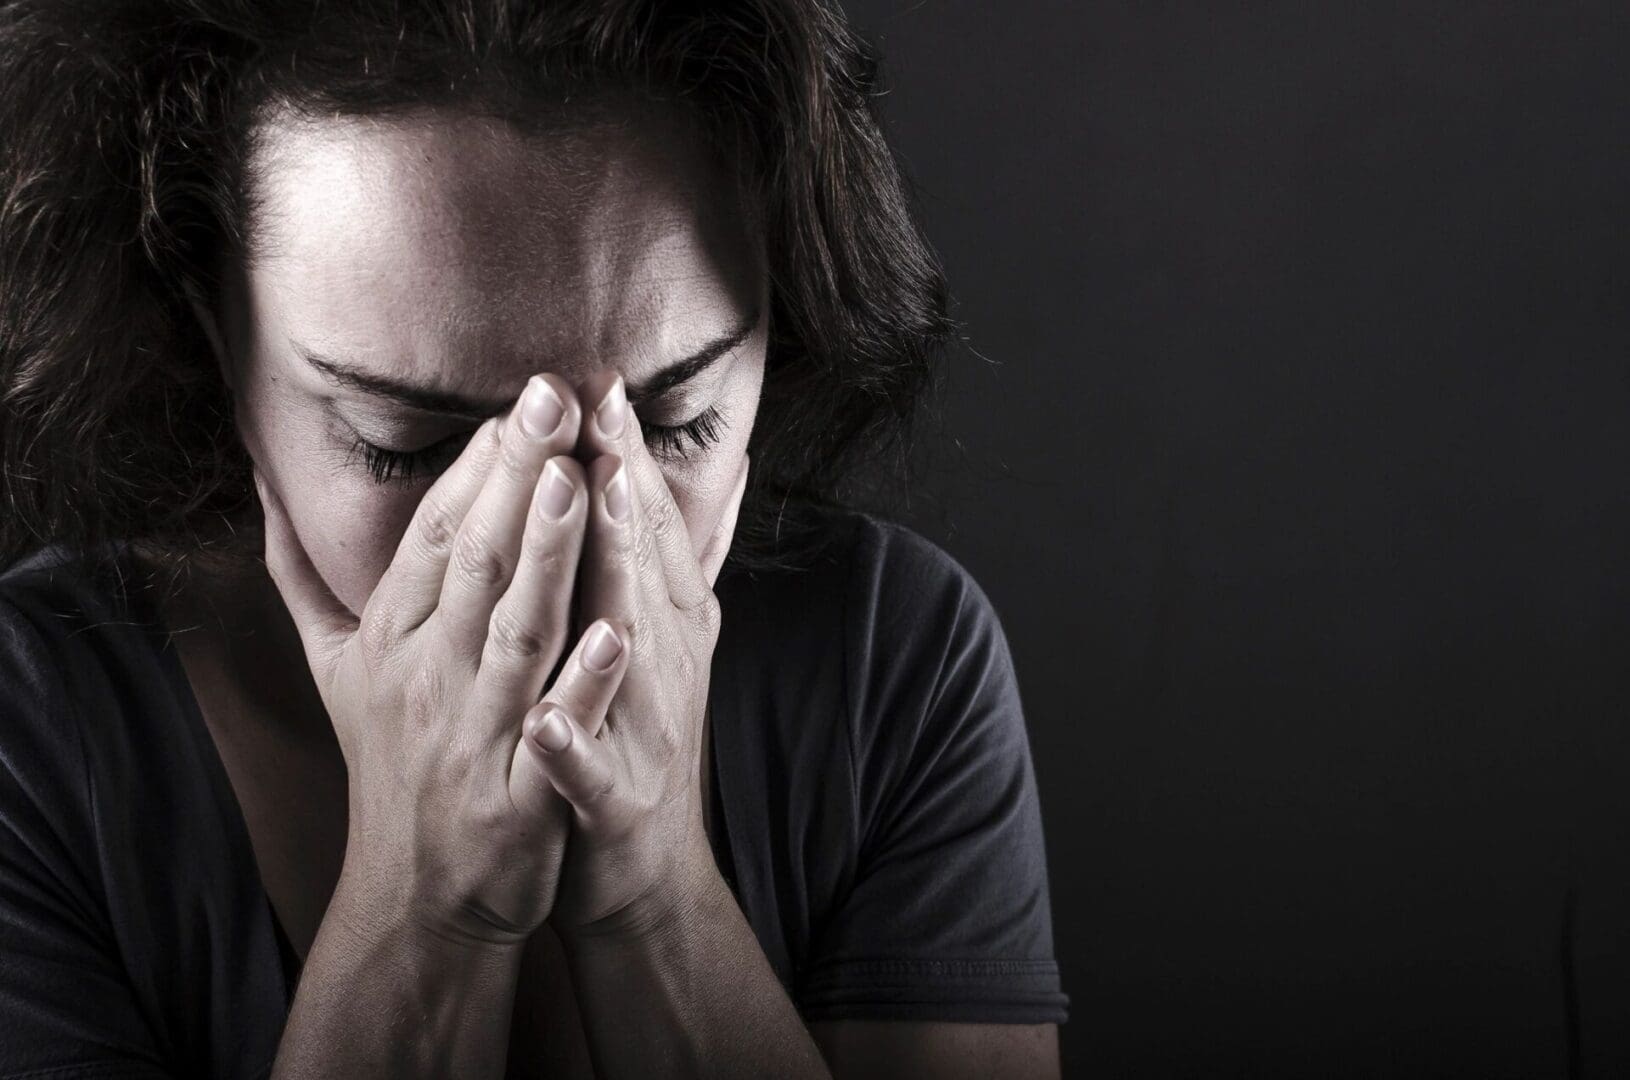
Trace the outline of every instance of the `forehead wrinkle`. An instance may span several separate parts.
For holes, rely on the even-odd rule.
[[[356,258],[335,260],[332,240],[305,222],[290,230],[308,243],[322,273],[351,277],[350,287],[389,297],[374,314],[383,320],[387,346],[353,353],[382,360],[387,368],[470,393],[499,393],[541,366],[576,372],[623,363],[631,380],[697,346],[738,314],[729,302],[733,284],[722,279],[724,304],[715,309],[711,277],[733,278],[725,213],[694,171],[700,160],[661,129],[644,138],[624,125],[621,140],[580,152],[608,132],[600,129],[572,140],[517,138],[501,124],[473,125],[461,133],[442,121],[418,124],[329,118],[327,131],[307,125],[266,160],[284,167],[327,169],[350,198],[330,201],[318,213],[339,214],[357,236]],[[333,347],[342,352],[344,330],[356,322],[336,317]],[[409,128],[412,139],[376,148],[379,138]],[[517,199],[515,191],[546,191],[544,198]],[[335,203],[362,204],[360,215]]]

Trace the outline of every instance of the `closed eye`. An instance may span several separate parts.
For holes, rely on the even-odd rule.
[[[655,456],[684,459],[718,442],[728,425],[717,405],[713,405],[691,420],[675,425],[656,425],[642,422],[642,430],[647,443]],[[688,451],[685,446],[687,439],[693,448]]]
[[[365,468],[373,482],[380,485],[394,484],[404,486],[438,475],[454,462],[473,436],[476,428],[457,432],[418,450],[400,450],[381,446],[355,435],[349,448],[347,463]],[[692,419],[679,424],[663,425],[642,422],[643,435],[653,454],[666,459],[684,459],[718,442],[728,425],[718,407],[714,404]]]

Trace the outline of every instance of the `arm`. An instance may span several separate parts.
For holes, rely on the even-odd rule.
[[[569,934],[562,937],[598,1069],[606,1078],[656,1075],[830,1077],[817,1047],[770,966],[754,934],[706,851],[699,857],[693,884],[661,894],[637,919],[621,920],[596,932]]]
[[[1054,1079],[1061,1075],[1056,1024],[1003,1024],[845,1020],[812,1023],[809,1027],[835,1075],[848,1080],[910,1076],[956,1080],[995,1077]]]
[[[280,1079],[358,1076],[496,1078],[505,1072],[517,978],[530,936],[545,922],[552,905],[570,818],[520,737],[522,716],[537,703],[568,634],[570,584],[582,539],[582,468],[560,452],[572,446],[576,423],[569,386],[534,377],[519,408],[486,424],[421,502],[393,559],[358,618],[326,588],[268,479],[255,476],[265,510],[267,566],[292,616],[346,761],[350,790],[345,866],[307,962],[273,1072]],[[597,644],[616,635],[596,623],[571,652],[546,697],[588,719],[601,716],[624,672],[618,654],[601,663]]]
[[[1053,956],[1041,813],[1016,675],[996,610],[969,574],[949,556],[909,530],[876,521],[859,530],[846,598],[846,710],[853,754],[870,783],[857,794],[863,840],[854,853],[854,879],[841,904],[828,914],[806,960],[799,1001],[836,1076],[885,1076],[1046,1078],[1060,1075],[1056,1025],[1067,1013]]]
[[[703,823],[700,775],[707,683],[719,612],[711,586],[722,564],[746,479],[745,456],[734,488],[699,556],[616,380],[599,375],[600,393],[583,389],[584,400],[604,402],[584,428],[589,450],[600,454],[588,468],[591,503],[580,592],[584,619],[598,615],[628,630],[629,671],[601,726],[567,715],[553,744],[535,741],[545,774],[574,807],[573,833],[551,923],[563,942],[597,1073],[605,1078],[686,1075],[827,1076],[819,1053],[713,862]]]
[[[545,774],[574,807],[573,835],[552,921],[565,945],[596,1067],[606,1077],[665,1075],[829,1076],[820,1048],[803,1022],[809,1005],[840,1024],[826,1031],[833,1069],[852,1076],[900,1063],[929,1075],[959,1075],[983,1062],[1012,1066],[1007,1075],[1046,1077],[1058,1073],[1052,1024],[856,1024],[847,1018],[899,1008],[889,986],[865,987],[870,957],[903,957],[936,1020],[950,1009],[982,1015],[1040,1016],[1051,964],[1045,932],[1044,876],[1029,860],[1039,853],[1039,819],[1002,809],[1026,794],[1029,767],[1016,702],[973,703],[932,717],[933,738],[957,744],[952,756],[922,745],[906,765],[913,770],[955,770],[897,790],[935,793],[890,815],[904,842],[871,872],[838,920],[858,923],[863,937],[829,940],[823,973],[834,978],[794,1008],[713,863],[701,819],[700,751],[707,681],[720,615],[711,587],[720,537],[733,527],[734,509],[727,510],[699,564],[681,518],[631,416],[603,430],[602,419],[618,415],[619,388],[611,384],[583,435],[600,456],[590,468],[591,506],[581,589],[584,609],[632,630],[630,671],[601,728],[565,722],[554,750],[538,752]],[[977,661],[958,669],[988,695],[1004,685]],[[907,936],[899,905],[904,896],[916,921],[932,906],[934,925]],[[938,958],[975,956],[951,981],[940,978]],[[910,670],[930,679],[943,666],[905,658]],[[970,915],[968,896],[994,899],[1013,894]],[[961,860],[957,874],[942,874],[939,853]],[[893,717],[886,703],[870,703],[866,713]],[[919,621],[928,613],[913,609],[899,617]],[[984,748],[1002,751],[985,768]],[[955,699],[929,694],[918,705]]]
[[[342,877],[307,959],[275,1063],[274,1080],[321,1076],[498,1077],[505,1067],[510,1013],[522,943],[481,943],[428,933],[411,917],[361,897]]]

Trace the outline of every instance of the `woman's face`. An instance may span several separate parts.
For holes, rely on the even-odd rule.
[[[498,121],[434,112],[390,119],[269,120],[252,163],[258,199],[254,257],[229,280],[222,308],[224,349],[242,436],[264,477],[278,491],[314,564],[340,601],[359,613],[388,564],[419,500],[483,418],[508,409],[534,372],[555,372],[575,386],[600,368],[621,372],[652,450],[698,549],[721,517],[751,433],[764,373],[766,280],[761,249],[739,210],[732,178],[720,169],[682,117],[648,111],[625,120],[543,135],[523,133]],[[720,356],[661,393],[640,393],[676,365],[707,351]],[[700,417],[705,444],[650,436],[651,426],[677,427]]]

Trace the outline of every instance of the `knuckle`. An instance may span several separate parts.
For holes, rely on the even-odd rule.
[[[638,567],[638,546],[634,538],[625,534],[617,537],[609,547],[610,562],[617,571],[627,574],[632,572]]]
[[[648,571],[654,564],[657,552],[657,545],[654,532],[648,530],[642,530],[636,538],[633,548],[633,565],[642,573]]]
[[[537,536],[528,541],[525,553],[525,558],[530,568],[541,576],[552,578],[560,575],[565,567],[566,556],[549,536]]]
[[[458,533],[458,524],[449,508],[439,501],[427,499],[421,506],[415,517],[417,533],[422,547],[430,554],[439,555],[449,550]]]
[[[488,588],[502,584],[508,577],[511,569],[500,554],[479,531],[465,531],[453,548],[450,563],[457,574],[478,587]]]
[[[528,486],[536,482],[538,469],[533,460],[533,455],[523,443],[523,439],[514,439],[503,442],[498,459],[497,465],[505,479],[517,485]]]
[[[677,663],[679,670],[678,674],[681,681],[687,688],[695,685],[699,674],[698,664],[687,649],[678,649],[677,654]]]
[[[585,809],[605,806],[612,802],[618,793],[618,785],[615,773],[609,773],[597,783],[585,796],[580,806]]]
[[[393,649],[396,639],[395,629],[386,619],[377,616],[363,620],[358,630],[358,637],[364,656],[376,660],[389,654]]]
[[[642,511],[650,531],[661,533],[670,530],[674,525],[677,512],[670,495],[665,492],[656,492],[642,497]]]
[[[551,652],[551,637],[510,613],[501,610],[495,612],[489,623],[488,647],[502,658],[521,660],[535,660]]]
[[[691,610],[691,617],[697,634],[712,644],[716,640],[722,624],[722,607],[715,593],[710,590],[704,592],[700,600]]]
[[[628,637],[631,657],[642,653],[647,647],[647,639],[652,629],[652,618],[642,606],[635,609],[631,617],[622,621]]]

